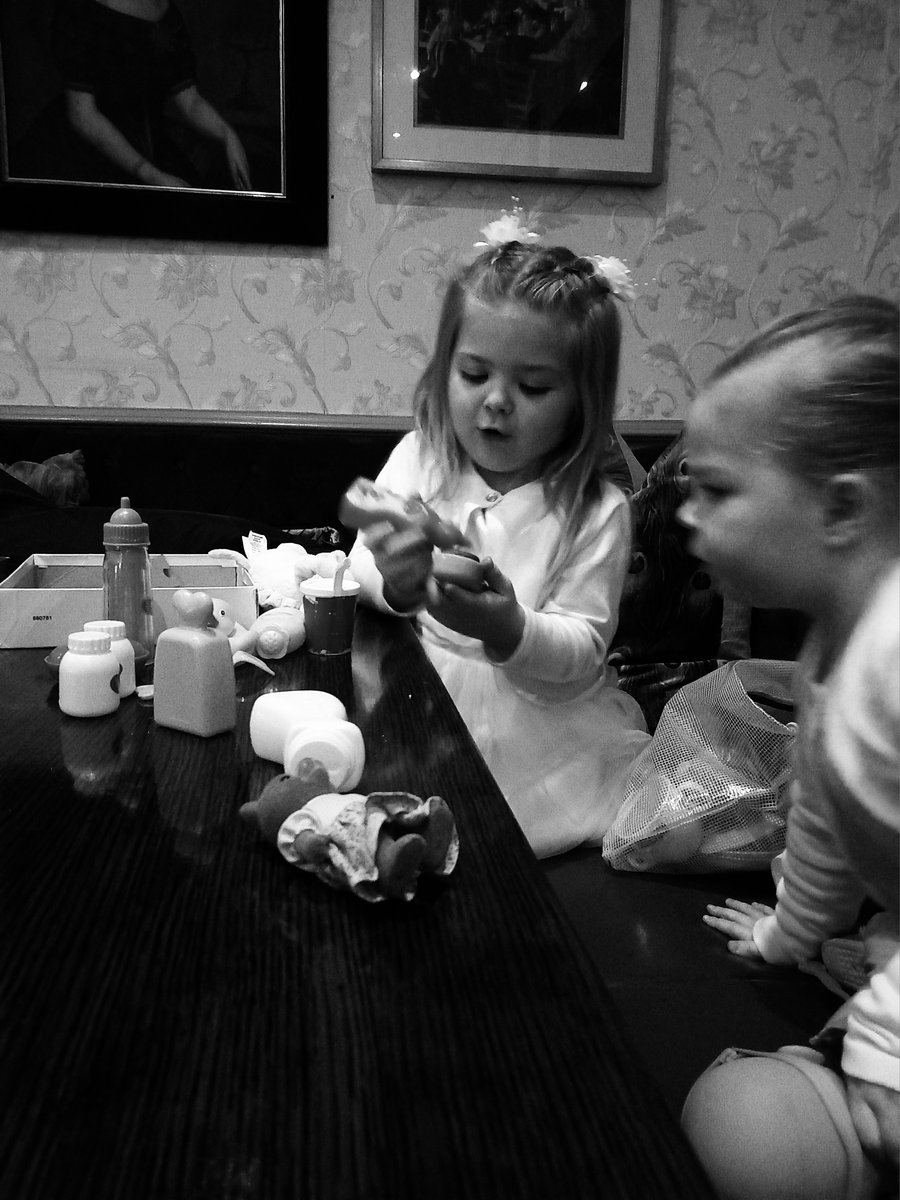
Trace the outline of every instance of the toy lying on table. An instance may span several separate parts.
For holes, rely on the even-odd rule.
[[[219,598],[213,598],[213,609],[211,626],[222,631],[231,643],[236,663],[240,654],[245,657],[256,655],[264,659],[279,659],[299,648],[305,640],[305,624],[302,610],[288,606],[282,606],[262,612],[247,629],[235,620],[232,606]]]
[[[441,798],[434,796],[425,801],[406,792],[374,792],[367,795],[334,792],[325,768],[320,761],[309,757],[298,764],[294,775],[279,775],[268,783],[257,800],[246,803],[239,809],[243,819],[256,826],[265,840],[274,843],[287,861],[315,874],[332,888],[349,890],[362,899],[373,903],[387,898],[412,900],[421,874],[448,875],[454,868],[458,855],[458,838],[452,812]]]

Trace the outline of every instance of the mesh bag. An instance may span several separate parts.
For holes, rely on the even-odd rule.
[[[797,731],[792,718],[795,662],[753,659],[730,662],[685,686],[666,703],[653,738],[639,756],[628,779],[621,808],[603,840],[603,856],[612,867],[623,870],[699,873],[764,869],[784,847],[785,814],[782,803],[791,777],[791,749]]]

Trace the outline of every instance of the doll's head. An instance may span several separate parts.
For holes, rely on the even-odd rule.
[[[257,799],[243,804],[239,811],[243,820],[256,826],[265,841],[275,843],[280,828],[289,817],[303,807],[316,796],[328,794],[334,790],[325,767],[317,760],[307,757],[297,765],[295,775],[281,774],[267,784]]]

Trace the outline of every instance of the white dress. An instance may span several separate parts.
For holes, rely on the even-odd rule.
[[[606,663],[608,646],[616,628],[619,599],[630,555],[630,516],[626,497],[610,483],[588,516],[561,581],[539,612],[536,607],[552,555],[564,529],[559,515],[548,511],[539,481],[500,495],[471,467],[467,467],[451,500],[435,499],[436,468],[429,452],[420,456],[418,434],[410,433],[401,440],[378,476],[378,482],[399,495],[420,495],[443,517],[461,528],[480,557],[490,557],[511,581],[526,617],[523,639],[511,658],[499,664],[488,660],[481,642],[447,629],[424,610],[417,613],[424,647],[536,854],[542,858],[587,842],[599,842],[621,803],[625,779],[648,738],[641,709],[634,699],[617,689],[615,672]],[[361,599],[384,611],[393,612],[383,599],[381,577],[361,534],[350,554],[352,572],[361,585]]]

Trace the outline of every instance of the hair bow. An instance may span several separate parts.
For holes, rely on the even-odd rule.
[[[488,224],[480,230],[486,240],[474,243],[476,248],[482,248],[487,247],[498,248],[509,242],[517,241],[521,243],[533,242],[538,240],[538,235],[521,222],[521,215],[524,210],[520,205],[515,205],[511,211],[501,210],[501,216]]]
[[[593,264],[595,273],[605,279],[613,295],[631,300],[635,300],[636,292],[631,280],[629,270],[621,260],[615,257],[606,257],[598,255],[585,256]]]

